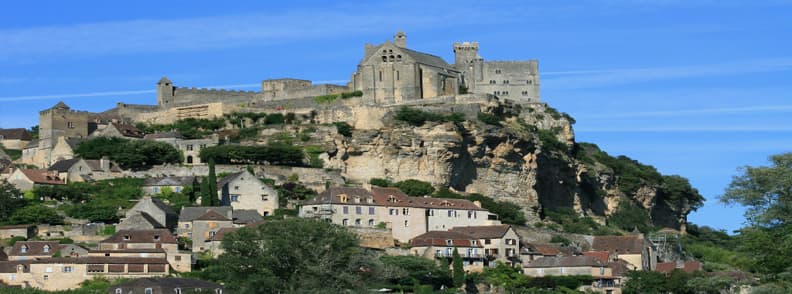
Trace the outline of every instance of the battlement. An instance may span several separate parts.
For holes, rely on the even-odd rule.
[[[456,50],[457,48],[462,49],[478,49],[479,47],[479,43],[477,42],[470,42],[467,41],[463,42],[455,42],[454,41],[453,46]]]
[[[249,91],[229,89],[207,88],[185,87],[174,87],[175,90],[181,92],[185,94],[211,94],[215,95],[220,94],[256,94],[260,92],[255,91]]]

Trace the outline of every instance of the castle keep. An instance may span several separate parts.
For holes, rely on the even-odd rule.
[[[453,48],[455,55],[454,63],[450,64],[438,56],[417,51],[407,48],[407,36],[401,31],[394,35],[393,40],[377,45],[365,44],[363,57],[346,85],[321,84],[315,85],[309,80],[294,79],[290,78],[263,80],[260,91],[243,91],[219,89],[200,89],[176,86],[165,76],[157,84],[157,105],[160,110],[212,103],[221,103],[229,105],[245,104],[254,107],[268,102],[336,94],[357,91],[362,92],[361,103],[365,105],[388,105],[419,100],[470,93],[479,94],[487,94],[511,100],[518,103],[531,103],[540,101],[538,64],[537,60],[521,61],[485,61],[478,53],[479,44],[475,42],[454,43]],[[152,109],[139,109],[144,112]]]

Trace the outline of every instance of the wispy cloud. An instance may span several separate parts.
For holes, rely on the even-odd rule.
[[[10,60],[33,56],[55,56],[88,54],[92,55],[158,52],[179,52],[234,47],[244,45],[267,45],[298,40],[330,38],[337,36],[347,36],[387,29],[401,28],[407,30],[428,27],[437,28],[447,26],[456,26],[467,23],[488,21],[468,16],[477,11],[476,4],[447,7],[441,4],[420,3],[408,11],[394,4],[382,4],[375,7],[369,4],[358,4],[353,10],[349,7],[311,8],[276,13],[272,12],[162,20],[152,19],[87,23],[64,26],[53,26],[0,30],[0,57]],[[500,17],[514,12],[506,11],[488,15],[492,23]],[[443,7],[443,14],[434,12]]]
[[[788,57],[774,58],[741,61],[715,64],[682,66],[628,69],[577,70],[543,72],[542,76],[551,76],[543,80],[543,87],[555,90],[568,90],[586,88],[593,88],[661,80],[740,75],[768,72],[775,72],[792,70],[792,58]]]
[[[728,107],[722,108],[711,108],[689,109],[659,111],[637,112],[606,113],[586,114],[579,116],[579,118],[592,119],[609,119],[632,118],[649,118],[668,117],[691,116],[729,114],[743,114],[766,113],[783,113],[792,112],[792,105],[767,105],[765,106]]]
[[[575,129],[576,132],[622,133],[639,132],[792,132],[792,126],[745,126],[734,125],[730,126],[670,126],[648,127],[623,127],[619,126],[609,127],[584,127]]]
[[[156,89],[150,89],[148,90],[130,90],[108,91],[103,91],[80,93],[57,94],[43,95],[18,96],[4,97],[0,97],[0,102],[24,101],[45,100],[65,99],[70,98],[104,97],[112,98],[122,96],[127,96],[156,93]],[[259,82],[254,84],[235,84],[225,85],[203,86],[197,88],[234,89],[257,88],[262,86]],[[321,84],[334,84],[343,83],[347,80],[326,80],[324,81],[314,81],[314,83]]]

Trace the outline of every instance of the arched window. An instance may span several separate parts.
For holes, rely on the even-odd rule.
[[[372,227],[376,224],[374,224],[374,220],[373,219],[369,219],[368,222],[368,226]]]

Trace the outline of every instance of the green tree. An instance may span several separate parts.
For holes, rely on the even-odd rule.
[[[36,205],[31,205],[17,210],[10,218],[10,222],[16,224],[53,224],[55,225],[64,223],[64,218],[58,214],[56,210],[42,205],[38,204]]]
[[[452,255],[452,273],[453,283],[454,287],[460,287],[464,284],[465,278],[465,272],[463,266],[463,262],[461,257],[458,252],[457,248],[454,248]]]
[[[362,251],[358,244],[357,235],[342,227],[316,220],[295,218],[295,219],[269,221],[252,228],[243,228],[225,236],[222,245],[225,252],[202,273],[207,278],[223,282],[236,293],[331,293],[352,292],[363,289],[364,282],[376,279],[379,273],[380,265],[377,260]]]
[[[209,174],[207,178],[209,191],[210,202],[208,206],[219,206],[220,202],[218,196],[217,177],[215,171],[215,162],[213,158],[209,158],[208,164],[209,168]]]
[[[747,207],[746,216],[752,224],[767,227],[788,224],[792,219],[792,153],[785,153],[769,157],[773,165],[756,167],[746,166],[741,169],[741,174],[734,177],[725,192],[719,199],[726,204],[739,204]]]
[[[207,181],[207,177],[203,177],[201,180],[200,186],[201,204],[203,206],[212,206],[213,203],[210,185],[208,179]]]
[[[413,196],[423,196],[432,194],[435,190],[431,183],[421,181],[412,179],[401,181],[392,185],[398,188],[403,192],[408,195]]]
[[[22,193],[11,184],[7,182],[3,181],[0,184],[0,220],[7,220],[13,215],[15,211],[25,206],[26,202],[22,197]]]

